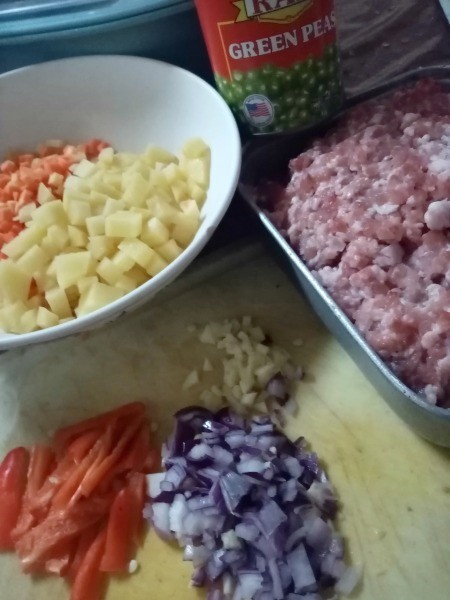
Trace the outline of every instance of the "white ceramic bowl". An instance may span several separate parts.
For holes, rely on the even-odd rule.
[[[96,137],[107,140],[115,149],[125,151],[141,151],[151,144],[160,145],[174,152],[178,152],[188,137],[202,137],[210,147],[212,158],[210,189],[202,211],[201,225],[192,243],[179,257],[158,275],[122,298],[90,314],[51,328],[26,334],[16,335],[0,332],[0,350],[51,340],[103,325],[148,301],[160,290],[175,279],[195,258],[211,236],[222,218],[235,192],[241,163],[241,148],[238,130],[232,114],[225,102],[213,88],[196,76],[175,66],[153,60],[123,56],[91,56],[54,61],[21,69],[0,75],[0,159],[11,149],[31,150],[47,139],[60,139],[70,142],[80,142]]]

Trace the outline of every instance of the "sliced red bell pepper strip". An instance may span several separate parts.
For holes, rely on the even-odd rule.
[[[93,467],[95,469],[97,464],[99,464],[108,456],[111,451],[112,437],[112,427],[108,426],[107,430],[101,438],[97,440],[92,449],[78,465],[73,462],[73,467],[64,482],[54,496],[52,502],[53,508],[63,508],[72,503],[79,497],[77,493],[82,482]]]
[[[132,550],[133,522],[132,511],[135,509],[133,496],[130,488],[126,487],[118,492],[112,505],[108,521],[105,551],[100,566],[101,570],[105,572],[116,573],[125,572],[130,560]]]
[[[118,408],[95,417],[85,420],[73,425],[63,428],[56,432],[54,439],[57,446],[60,447],[64,446],[73,438],[89,430],[96,429],[105,429],[110,422],[122,417],[127,417],[135,415],[143,415],[145,412],[145,405],[141,402],[134,402],[122,406]]]
[[[106,528],[102,529],[89,547],[74,579],[71,591],[70,600],[100,600],[103,594],[104,588],[106,581],[106,575],[99,569],[105,549],[106,535]]]
[[[90,501],[81,500],[69,510],[51,510],[47,517],[33,528],[27,532],[17,541],[15,546],[17,554],[21,560],[22,568],[25,572],[33,572],[40,569],[45,562],[51,559],[54,551],[66,542],[73,540],[84,531],[98,523],[108,515],[112,500],[112,494],[101,498],[95,497],[88,500]]]
[[[115,446],[110,453],[96,468],[91,470],[84,478],[74,499],[75,500],[82,496],[88,498],[101,483],[105,483],[111,479],[116,473],[115,468],[121,458],[123,453],[141,427],[143,418],[142,416],[137,416],[126,427],[119,441]]]
[[[145,504],[146,488],[146,479],[143,473],[134,472],[128,475],[128,487],[132,496],[133,506],[131,513],[131,536],[133,547],[133,551],[142,544],[145,520],[144,521],[143,512]]]
[[[23,500],[22,507],[16,526],[12,532],[12,538],[14,542],[29,529],[31,528],[36,521],[36,515],[31,512],[31,502],[43,485],[48,477],[54,466],[55,455],[51,448],[47,446],[38,444],[33,446],[30,451],[30,457],[26,489]]]
[[[81,462],[93,447],[95,443],[102,435],[103,431],[99,429],[92,429],[94,430],[87,431],[81,434],[73,440],[70,444],[67,449],[67,454],[72,457],[75,462],[77,463]]]
[[[29,451],[22,447],[19,447],[9,452],[3,461],[0,466],[0,550],[9,550],[14,549],[14,543],[12,539],[11,534],[17,523],[21,509],[26,485],[29,460]]]
[[[68,540],[63,542],[57,547],[53,549],[51,557],[45,561],[45,564],[43,569],[43,573],[55,575],[63,577],[67,575],[76,550],[76,540]]]
[[[124,454],[117,466],[117,473],[121,473],[131,471],[136,471],[143,472],[150,448],[150,435],[149,428],[147,423],[143,423],[141,427],[132,441],[128,450]]]
[[[161,450],[154,448],[150,448],[147,456],[143,471],[148,474],[161,471],[161,461],[162,463],[161,454]]]
[[[77,541],[77,544],[74,553],[67,575],[70,582],[74,580],[85,557],[88,550],[98,535],[103,524],[92,527],[82,532]]]

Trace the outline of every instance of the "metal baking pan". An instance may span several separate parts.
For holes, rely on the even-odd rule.
[[[433,406],[402,383],[365,340],[360,333],[291,247],[288,242],[272,223],[258,203],[258,186],[263,180],[286,183],[288,179],[288,162],[308,147],[312,140],[325,133],[349,108],[366,100],[378,97],[424,77],[438,78],[450,91],[450,66],[436,66],[408,72],[377,87],[347,100],[343,109],[336,117],[318,126],[283,135],[278,134],[264,140],[259,139],[250,142],[244,149],[243,164],[239,186],[239,191],[266,230],[279,258],[316,313],[391,407],[408,425],[424,438],[437,445],[450,447],[450,410]]]

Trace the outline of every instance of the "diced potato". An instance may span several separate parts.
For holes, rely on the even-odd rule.
[[[163,245],[159,246],[155,249],[160,256],[170,263],[176,259],[182,252],[182,248],[179,247],[177,243],[174,239],[170,239],[165,243]]]
[[[47,187],[41,182],[39,185],[38,189],[37,198],[38,204],[42,205],[46,203],[51,202],[56,200],[53,194],[49,188]]]
[[[98,277],[96,275],[92,275],[87,277],[81,278],[78,282],[76,287],[78,288],[79,296],[85,294],[88,290],[94,283],[98,283],[99,281]]]
[[[70,305],[73,309],[76,305],[77,306],[80,296],[80,292],[78,288],[81,282],[89,278],[83,278],[78,281],[76,285],[73,285],[67,288],[65,291],[67,297]]]
[[[64,289],[58,288],[54,288],[45,292],[45,298],[52,312],[57,315],[59,319],[70,317],[72,316],[72,311],[66,294]]]
[[[106,182],[103,177],[103,173],[99,172],[94,175],[91,179],[91,183],[92,187],[94,187],[97,192],[105,194],[109,197],[113,199],[118,199],[120,191],[117,187]]]
[[[163,168],[161,172],[171,186],[176,182],[181,181],[185,179],[185,174],[176,163],[171,163]]]
[[[123,274],[123,271],[117,266],[108,258],[105,256],[97,267],[97,274],[109,285],[114,286]]]
[[[142,215],[143,222],[149,219],[153,216],[153,211],[151,210],[147,207],[131,207],[129,210],[132,212],[134,212],[138,213]]]
[[[187,182],[183,181],[175,181],[171,187],[173,196],[176,202],[178,203],[189,198],[189,188]]]
[[[35,274],[34,279],[38,288],[39,293],[44,293],[48,290],[52,289],[58,286],[56,278],[56,274],[52,275],[44,273],[39,275]]]
[[[150,181],[152,188],[152,194],[157,196],[160,199],[166,202],[171,203],[175,201],[174,197],[170,183],[169,183],[161,172],[154,170],[150,176]]]
[[[8,260],[2,260],[0,263],[0,293],[8,302],[14,302],[19,300],[23,301],[27,300],[29,293],[31,281],[31,275],[23,271],[20,267]]]
[[[55,224],[63,226],[67,224],[67,217],[63,205],[60,200],[56,200],[47,202],[35,210],[32,215],[32,220],[38,227],[48,227]]]
[[[74,247],[79,248],[86,248],[88,244],[88,235],[85,230],[73,225],[68,225],[68,232],[70,244]]]
[[[84,180],[80,178],[73,175],[69,175],[65,180],[64,185],[65,192],[69,191],[78,193],[83,192],[87,192],[89,189],[89,183]]]
[[[178,164],[178,159],[176,156],[162,148],[156,147],[149,147],[144,155],[144,159],[149,165],[153,167],[157,162],[165,164],[173,163]]]
[[[58,316],[44,307],[38,307],[37,314],[36,323],[38,327],[42,328],[42,329],[54,326],[58,324],[59,320]]]
[[[169,238],[169,230],[158,218],[154,217],[144,224],[143,230],[141,236],[140,235],[141,240],[153,248],[157,246],[161,245],[166,242]]]
[[[139,159],[139,155],[135,153],[125,152],[119,152],[121,153],[116,153],[115,158],[115,163],[123,169],[128,167],[132,165]]]
[[[40,306],[42,299],[40,295],[36,294],[27,300],[27,307],[31,309],[32,308],[37,308]],[[56,281],[55,279],[55,283],[56,285]]]
[[[127,238],[122,241],[119,245],[119,249],[123,251],[123,253],[130,257],[140,266],[145,269],[148,265],[153,256],[154,251],[145,243],[138,239],[133,239]]]
[[[49,177],[48,181],[49,185],[56,187],[59,187],[63,185],[64,181],[64,177],[61,173],[53,172]]]
[[[64,185],[64,189],[62,203],[65,211],[68,213],[71,202],[81,202],[79,201],[87,202],[89,205],[91,203],[89,189],[85,192],[68,189]]]
[[[85,159],[75,164],[71,168],[71,172],[78,177],[82,178],[86,178],[92,175],[97,169],[97,165],[92,162]]]
[[[3,328],[7,331],[14,333],[22,333],[22,328],[21,321],[24,314],[27,310],[26,304],[22,301],[18,300],[3,307],[0,311],[0,323]]]
[[[73,315],[72,317],[68,317],[64,319],[60,319],[59,324],[61,325],[70,321],[74,320],[75,318]]]
[[[104,206],[102,213],[105,217],[113,214],[120,210],[124,210],[126,207],[125,203],[123,201],[108,197],[108,198]]]
[[[98,158],[100,163],[103,163],[107,165],[111,165],[113,163],[114,155],[114,149],[110,147],[108,147],[101,150],[101,151]]]
[[[192,138],[187,140],[182,149],[182,154],[184,154],[187,158],[191,159],[198,158],[206,156],[210,156],[210,149],[208,145],[200,138]]]
[[[128,211],[118,211],[115,213],[107,216],[105,220],[105,234],[109,237],[114,237],[135,238],[139,236],[142,230],[142,215],[139,213]]]
[[[117,192],[122,191],[122,186],[123,180],[122,172],[118,171],[119,172],[105,172],[103,177],[103,181],[109,186]],[[96,190],[99,194],[98,190]]]
[[[178,213],[174,226],[171,232],[171,235],[176,242],[182,247],[186,248],[194,237],[199,227],[199,219],[183,213]]]
[[[16,263],[23,271],[29,275],[32,275],[41,272],[46,269],[51,259],[38,245],[34,245],[34,246],[24,253],[20,259]]]
[[[24,312],[21,317],[20,322],[20,333],[28,333],[34,331],[38,329],[37,321],[38,307],[34,307]]]
[[[57,173],[52,174],[47,185],[41,184],[37,192],[38,207],[31,203],[21,208],[16,219],[25,225],[25,229],[2,249],[8,258],[0,263],[0,326],[7,331],[21,333],[56,325],[92,311],[119,298],[156,275],[178,256],[194,237],[200,222],[200,207],[206,197],[206,189],[209,185],[210,149],[201,139],[187,140],[179,159],[163,148],[152,147],[144,154],[116,153],[110,148],[102,150],[98,160],[90,161],[80,153],[67,178]],[[29,299],[30,287],[34,280],[38,291]],[[62,202],[54,197],[62,195]]]
[[[157,253],[155,253],[147,269],[147,273],[153,277],[157,275],[160,272],[166,267],[170,264]]]
[[[118,288],[122,290],[126,293],[128,293],[134,290],[138,285],[138,283],[132,278],[127,275],[122,275],[117,281],[115,285]]]
[[[202,206],[206,198],[206,193],[205,189],[204,189],[191,180],[188,184],[189,190],[189,198],[195,200],[199,206]]]
[[[154,203],[154,214],[164,225],[168,226],[175,222],[176,216],[179,211],[174,207],[162,201],[158,201]]]
[[[26,223],[31,221],[33,212],[37,209],[36,205],[32,203],[30,203],[21,207],[17,215],[18,219],[21,223]]]
[[[67,247],[69,243],[69,235],[68,230],[65,226],[55,225],[51,225],[48,229],[47,235],[41,243],[41,248],[51,256],[53,256],[57,254]]]
[[[105,216],[100,214],[100,215],[88,217],[86,220],[86,225],[87,231],[90,236],[103,235],[105,234]]]
[[[135,281],[136,285],[138,286],[144,283],[149,280],[148,272],[137,265],[136,265],[131,269],[130,269],[126,275],[128,277]]]
[[[79,279],[94,272],[95,272],[95,263],[90,252],[88,251],[65,254],[56,256],[54,260],[58,285],[63,288],[67,288],[77,283]]]
[[[201,158],[189,159],[186,165],[188,177],[205,190],[208,189],[210,181],[210,170],[209,157],[207,158]]]
[[[126,293],[122,290],[103,283],[97,282],[92,285],[85,294],[80,297],[79,305],[75,311],[78,317],[94,311],[122,297]]]
[[[136,264],[133,258],[125,253],[121,250],[118,250],[114,256],[112,257],[112,261],[115,266],[119,268],[122,274],[128,271]]]
[[[87,218],[91,216],[91,205],[89,201],[83,200],[71,200],[68,205],[67,211],[69,223],[73,225],[85,227]]]
[[[97,205],[103,209],[104,204],[105,204],[109,197],[105,194],[97,191],[93,188],[90,192],[89,200],[91,203],[91,211],[94,212],[94,207],[93,205],[97,206]]]
[[[183,213],[197,219],[198,220],[200,220],[200,211],[197,202],[194,200],[187,200],[180,202],[180,208]]]
[[[30,228],[22,231],[19,235],[9,242],[3,245],[2,250],[3,253],[13,259],[16,259],[25,253],[29,249],[36,244],[37,244],[46,236],[46,229],[42,227],[38,227],[33,223]]]
[[[150,186],[140,173],[133,173],[126,181],[122,198],[127,205],[139,207],[145,206],[145,201],[150,192]]]
[[[91,253],[94,259],[99,260],[106,256],[111,257],[116,251],[118,244],[117,240],[113,238],[109,238],[105,236],[92,236],[89,241],[88,245],[88,249]]]

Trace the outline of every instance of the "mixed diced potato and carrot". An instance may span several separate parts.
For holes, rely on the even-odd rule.
[[[178,157],[162,148],[150,147],[142,154],[117,152],[110,147],[99,148],[98,157],[78,152],[81,159],[68,166],[65,173],[61,169],[34,183],[35,199],[31,191],[10,222],[19,228],[2,247],[3,258],[0,262],[0,328],[11,333],[25,333],[53,326],[92,312],[120,298],[155,276],[178,257],[193,239],[200,225],[200,213],[209,186],[210,166],[210,149],[200,138],[187,141]]]

